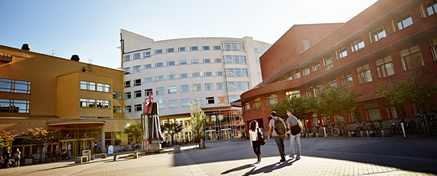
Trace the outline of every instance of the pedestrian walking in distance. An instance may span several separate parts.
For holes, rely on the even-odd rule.
[[[272,111],[271,114],[272,119],[269,121],[269,125],[268,140],[270,137],[273,129],[273,138],[274,138],[278,148],[281,158],[280,162],[284,162],[285,161],[284,142],[284,137],[287,138],[286,131],[286,126],[282,118],[278,117],[276,111]]]
[[[301,147],[300,138],[301,134],[299,133],[294,135],[293,133],[292,135],[292,127],[299,125],[298,122],[297,118],[294,115],[294,110],[290,109],[286,111],[288,116],[287,121],[288,129],[291,129],[286,133],[289,134],[290,134],[290,156],[288,156],[292,159],[294,159],[294,155],[296,155],[296,160],[298,160],[300,159],[301,151]]]
[[[250,123],[249,135],[250,133],[250,143],[253,148],[254,153],[257,155],[257,160],[256,164],[260,163],[261,159],[261,152],[260,148],[261,146],[258,135],[263,135],[263,133],[261,129],[260,131],[257,121],[255,121],[255,120]]]

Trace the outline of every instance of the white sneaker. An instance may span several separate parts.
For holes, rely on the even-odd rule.
[[[292,155],[289,156],[290,159],[294,159],[294,156]]]

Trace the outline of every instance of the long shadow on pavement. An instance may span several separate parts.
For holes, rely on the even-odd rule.
[[[248,164],[231,169],[221,173],[222,175],[237,171],[252,167],[253,167],[252,169],[244,174],[244,176],[253,175],[263,173],[270,173],[274,170],[279,169],[281,169],[288,166],[291,166],[293,162],[297,161],[295,160],[288,160],[285,162],[280,162],[268,165],[258,169],[256,169],[255,164]]]

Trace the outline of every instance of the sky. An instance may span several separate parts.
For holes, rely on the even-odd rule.
[[[73,0],[68,1],[50,0],[0,0],[0,22],[0,45],[17,48],[21,48],[22,44],[28,43],[32,51],[68,59],[75,54],[79,55],[80,61],[113,68],[119,68],[121,63],[120,40],[120,28],[154,39],[155,41],[179,38],[200,37],[225,37],[242,38],[249,35],[256,40],[273,44],[290,28],[296,24],[329,23],[345,23],[378,0],[222,0],[218,1],[202,0]]]

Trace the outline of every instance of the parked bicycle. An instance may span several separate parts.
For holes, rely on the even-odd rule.
[[[364,122],[359,123],[361,122],[357,122],[357,125],[356,130],[358,131],[362,131],[366,129]]]
[[[398,124],[396,120],[397,119],[391,119],[392,123],[391,127],[390,128],[390,134],[393,135],[396,133],[397,130],[399,134],[403,134],[401,125],[399,124],[403,121],[401,120]]]
[[[406,128],[405,130],[409,132],[407,133],[413,134],[418,132],[417,130],[415,118],[413,116],[409,118],[411,119],[406,123]]]
[[[127,147],[125,146],[121,146],[120,149],[121,152],[125,152],[128,151]]]

